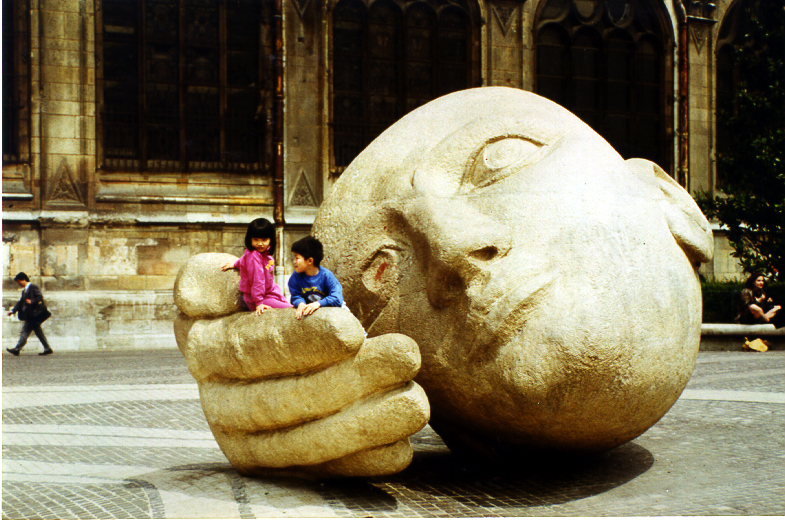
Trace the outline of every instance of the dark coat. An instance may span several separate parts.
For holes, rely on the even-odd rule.
[[[30,283],[26,291],[23,292],[18,303],[12,308],[12,312],[17,313],[18,319],[24,321],[32,319],[37,314],[36,310],[43,304],[43,296],[41,290],[34,284]],[[30,304],[24,301],[28,299],[32,300]],[[39,320],[44,322],[45,319]]]

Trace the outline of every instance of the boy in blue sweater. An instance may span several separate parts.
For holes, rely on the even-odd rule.
[[[309,235],[293,243],[291,249],[294,254],[294,266],[295,272],[289,278],[288,285],[291,295],[291,303],[296,309],[295,319],[300,319],[315,312],[320,307],[343,307],[342,287],[332,272],[320,265],[323,255],[323,247],[321,242],[314,237]]]

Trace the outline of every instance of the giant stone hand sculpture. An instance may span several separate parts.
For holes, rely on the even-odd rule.
[[[429,406],[421,387],[411,381],[421,364],[417,346],[410,338],[394,333],[366,340],[360,323],[345,309],[324,308],[302,320],[294,319],[294,309],[269,309],[259,317],[244,309],[238,288],[239,277],[236,272],[221,272],[221,266],[238,258],[227,254],[205,253],[194,256],[182,267],[175,282],[174,299],[181,313],[175,323],[175,336],[191,373],[198,382],[203,411],[218,444],[237,471],[249,475],[288,475],[314,478],[385,475],[403,470],[412,460],[412,448],[407,438],[428,422]]]
[[[638,436],[660,419],[675,402],[691,375],[699,344],[702,299],[695,267],[711,258],[713,243],[708,223],[688,194],[654,163],[637,159],[624,161],[601,137],[567,110],[532,93],[507,88],[480,88],[450,94],[417,109],[389,128],[352,162],[318,212],[313,233],[325,243],[325,263],[343,283],[346,302],[371,336],[396,332],[412,337],[419,345],[423,366],[416,379],[426,391],[431,405],[431,424],[452,448],[491,456],[510,448],[538,451],[596,451],[614,447]]]

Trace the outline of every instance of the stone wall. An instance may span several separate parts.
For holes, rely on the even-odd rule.
[[[3,230],[3,308],[9,310],[18,300],[21,291],[12,278],[19,271],[27,272],[32,282],[43,288],[45,300],[54,316],[43,327],[54,349],[176,348],[171,324],[177,313],[172,296],[175,277],[188,258],[201,252],[223,252],[240,256],[244,248],[245,224],[225,225],[194,224],[129,226],[103,225],[87,225],[83,227],[43,227],[38,223],[19,223],[6,221]],[[15,344],[21,324],[13,317],[3,317],[3,344],[6,348]],[[293,228],[286,235],[282,250],[288,253],[292,242],[307,234],[308,230]],[[286,254],[285,272],[291,273],[290,255]]]
[[[142,349],[175,348],[172,323],[177,314],[173,301],[171,290],[162,291],[142,290],[114,291],[48,291],[44,290],[46,304],[53,315],[42,327],[53,350],[60,351],[106,349]],[[14,318],[3,315],[3,348],[14,347],[22,324]],[[3,306],[7,309],[18,301],[19,291],[4,290]],[[35,349],[39,344],[33,334],[28,341],[29,349]],[[45,276],[41,281],[33,279],[33,283],[43,283],[45,288],[48,280]]]

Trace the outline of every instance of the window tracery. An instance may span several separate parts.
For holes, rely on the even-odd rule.
[[[377,0],[367,3],[360,0],[340,0],[333,11],[333,85],[332,129],[335,166],[340,169],[346,166],[379,134],[403,115],[439,96],[476,85],[472,75],[475,59],[471,54],[472,43],[477,33],[477,21],[467,2],[440,0],[405,2],[398,0]]]
[[[660,17],[658,7],[648,0],[549,0],[542,9],[536,28],[536,92],[568,108],[608,140],[624,158],[639,157],[654,161],[667,170],[671,164],[669,138],[671,124],[667,115],[671,98],[665,63],[670,41]]]
[[[259,171],[265,169],[265,87],[271,76],[263,62],[264,2],[249,0],[102,0],[101,50],[103,54],[101,74],[103,167],[109,170],[136,171]]]

